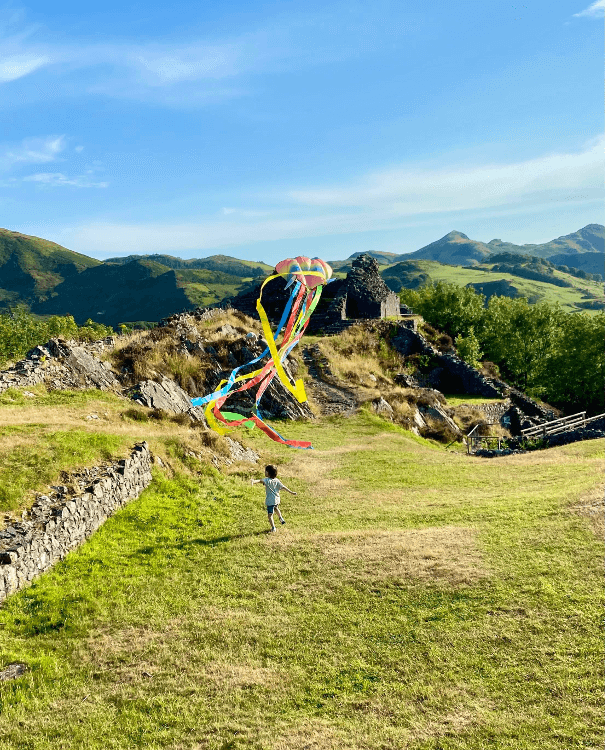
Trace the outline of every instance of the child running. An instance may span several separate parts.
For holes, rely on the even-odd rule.
[[[280,502],[280,490],[282,489],[295,496],[297,493],[289,489],[277,478],[278,470],[274,465],[267,465],[265,468],[265,478],[261,479],[252,479],[250,484],[263,483],[266,491],[265,503],[270,524],[270,532],[276,532],[276,529],[273,518],[274,511],[276,510],[282,525],[286,523],[279,508]]]

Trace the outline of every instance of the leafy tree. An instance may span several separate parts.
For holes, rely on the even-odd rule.
[[[603,354],[603,342],[605,338],[605,312],[600,312],[595,315],[580,313],[568,315],[562,320],[556,346],[552,349],[545,368],[545,381],[548,395],[546,399],[555,404],[566,405],[573,409],[586,408],[594,412],[602,413],[605,409],[603,388],[605,379],[605,364]]]
[[[426,321],[453,337],[461,334],[466,335],[472,327],[477,329],[483,317],[485,297],[477,293],[473,287],[463,287],[453,283],[439,282],[437,284],[429,285],[416,290],[403,289],[400,295],[401,301],[423,316]]]
[[[478,366],[483,355],[480,347],[480,343],[476,335],[472,326],[471,326],[466,337],[463,337],[460,333],[455,340],[455,344],[459,357],[474,367]]]
[[[0,315],[0,365],[19,359],[25,355],[34,346],[46,343],[49,339],[57,337],[80,340],[95,340],[113,334],[113,328],[88,320],[84,326],[79,328],[72,316],[53,316],[47,319],[40,318],[33,315],[24,307],[20,307],[7,314]]]
[[[512,299],[505,297],[491,297],[483,321],[483,326],[479,336],[487,357],[499,365],[512,382],[525,390],[529,388],[538,393],[544,390],[544,372],[547,359],[556,347],[560,332],[560,327],[565,316],[558,306],[552,306],[545,302],[530,305],[525,298]]]

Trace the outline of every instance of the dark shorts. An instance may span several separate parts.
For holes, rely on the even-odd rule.
[[[272,515],[274,512],[277,505],[267,505],[266,508],[268,515]]]

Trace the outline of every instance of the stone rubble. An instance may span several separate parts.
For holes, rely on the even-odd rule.
[[[108,364],[98,358],[105,350],[113,347],[115,343],[113,336],[97,342],[86,343],[53,339],[43,346],[37,346],[28,352],[25,358],[17,362],[9,369],[0,373],[0,393],[9,388],[20,388],[43,384],[50,390],[93,388],[107,391],[120,392],[120,384]],[[36,397],[28,391],[28,397]]]

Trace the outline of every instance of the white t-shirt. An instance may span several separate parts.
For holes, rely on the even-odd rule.
[[[280,489],[284,486],[277,477],[272,479],[270,478],[266,477],[261,480],[265,486],[266,490],[265,506],[271,506],[280,504]]]

